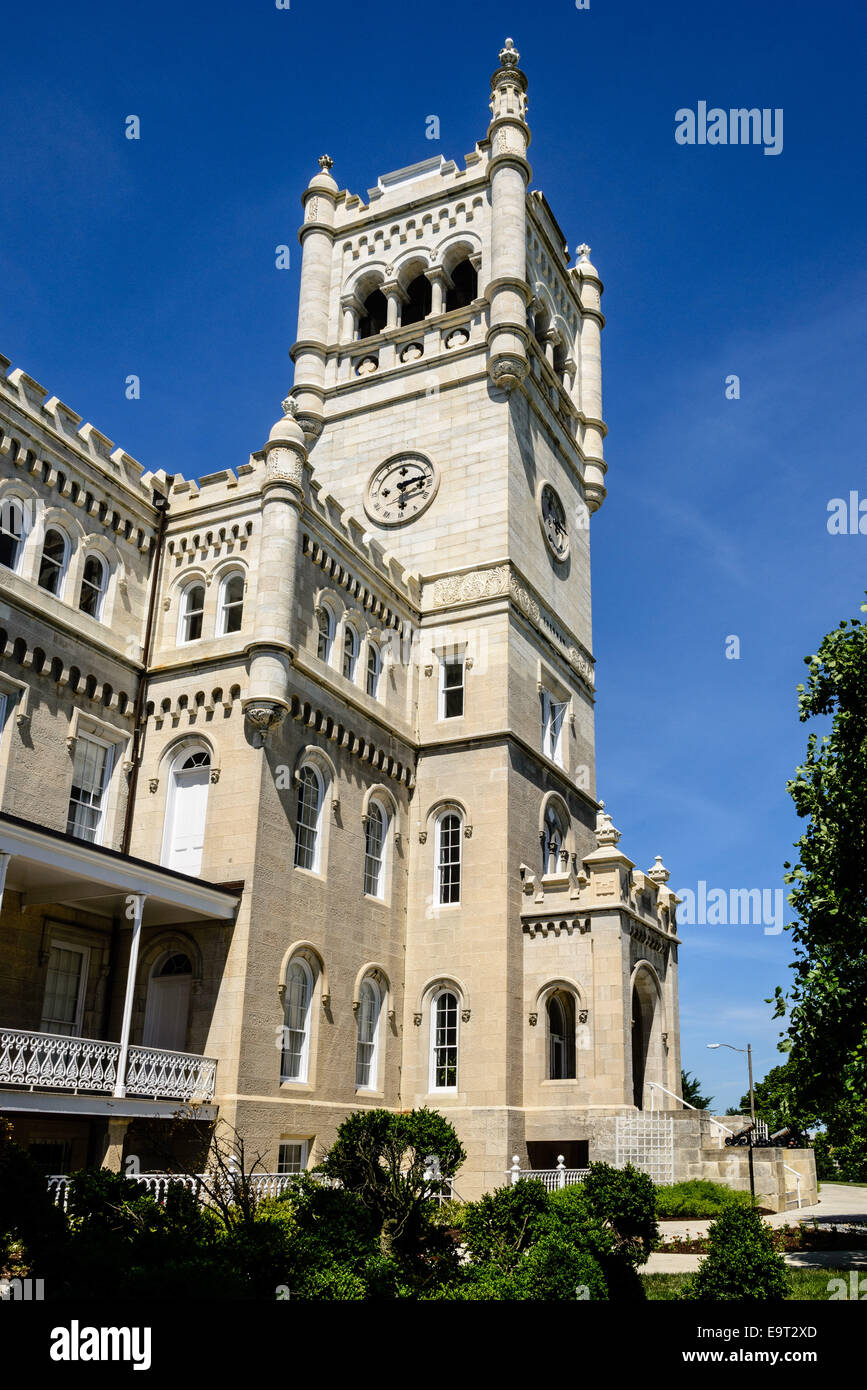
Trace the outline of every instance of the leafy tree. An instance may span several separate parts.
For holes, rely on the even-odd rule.
[[[810,670],[807,684],[798,686],[799,719],[831,718],[830,733],[809,735],[805,760],[787,786],[799,816],[809,823],[796,845],[799,861],[784,875],[798,920],[788,925],[795,946],[794,981],[788,999],[778,986],[775,1017],[789,1016],[781,1050],[790,1052],[786,1076],[794,1113],[820,1116],[827,1121],[837,1108],[867,1098],[867,743],[867,626],[854,618],[824,637],[815,656],[804,658]]]
[[[395,1253],[416,1254],[437,1244],[437,1230],[428,1211],[431,1181],[426,1175],[429,1157],[437,1158],[441,1180],[451,1179],[467,1155],[452,1125],[436,1112],[424,1108],[396,1114],[380,1109],[354,1112],[341,1124],[335,1141],[319,1170],[349,1193],[357,1194],[362,1204],[377,1216],[380,1245],[384,1257]]]
[[[800,1113],[796,1108],[792,1085],[792,1070],[789,1061],[769,1070],[764,1079],[753,1084],[756,1117],[764,1121],[772,1132],[788,1127],[793,1130],[795,1138],[802,1138],[806,1130],[816,1124],[816,1115]],[[750,1111],[750,1097],[747,1091],[741,1098],[738,1108],[730,1110],[731,1114],[748,1115]]]
[[[707,1097],[701,1094],[701,1084],[697,1077],[682,1069],[681,1078],[682,1097],[684,1101],[700,1110],[709,1109],[713,1102],[713,1097]]]
[[[691,1300],[780,1302],[785,1299],[789,1291],[789,1279],[784,1260],[774,1250],[769,1226],[765,1227],[757,1210],[753,1207],[732,1203],[725,1206],[721,1214],[710,1226],[708,1254],[697,1272],[681,1291],[681,1298]]]

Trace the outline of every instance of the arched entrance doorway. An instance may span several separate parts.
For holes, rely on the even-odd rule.
[[[181,952],[165,952],[155,963],[149,980],[142,1041],[142,1045],[174,1051],[185,1051],[186,1043],[192,973],[192,967],[188,956]]]
[[[203,745],[184,748],[175,758],[170,772],[162,861],[165,866],[192,876],[200,874],[203,853],[211,763],[210,751]]]
[[[643,1109],[646,1077],[657,999],[653,984],[644,972],[638,972],[633,985],[631,1006],[632,1012],[631,1042],[632,1051],[633,1104],[639,1109]]]

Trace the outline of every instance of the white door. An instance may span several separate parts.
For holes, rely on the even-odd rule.
[[[191,980],[190,972],[167,975],[153,975],[149,982],[142,1042],[144,1046],[176,1051],[185,1051]]]
[[[173,771],[169,815],[169,833],[167,851],[164,861],[170,868],[195,877],[200,873],[203,852],[210,771],[209,763],[189,766],[198,755],[193,754],[183,766]]]

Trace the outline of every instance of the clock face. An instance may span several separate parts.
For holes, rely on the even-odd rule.
[[[556,559],[560,561],[565,560],[569,552],[569,538],[566,525],[565,510],[558,494],[550,484],[544,483],[539,496],[539,507],[543,530],[549,548]]]
[[[403,452],[389,458],[375,470],[370,479],[365,493],[364,504],[367,514],[380,525],[397,525],[417,517],[433,500],[439,484],[439,474],[433,463],[422,454],[414,452]]]

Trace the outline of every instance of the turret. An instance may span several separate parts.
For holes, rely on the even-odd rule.
[[[488,374],[495,385],[508,390],[521,382],[527,374],[527,305],[530,294],[526,279],[526,191],[531,172],[526,156],[531,134],[525,120],[527,79],[518,66],[520,56],[509,38],[499,55],[500,65],[491,78],[491,121],[488,132],[491,150],[490,175],[492,208],[491,277],[486,290],[490,305],[490,326],[488,332]]]
[[[590,512],[597,510],[607,496],[604,481],[607,468],[603,455],[603,441],[607,430],[602,418],[601,357],[601,330],[605,323],[601,308],[602,283],[595,267],[589,259],[591,248],[583,243],[576,249],[577,263],[571,274],[577,279],[582,308],[580,339],[580,410],[583,423],[583,450],[585,461],[584,481],[586,502]]]
[[[298,405],[298,423],[310,443],[314,443],[322,431],[326,348],[328,337],[331,270],[337,185],[330,173],[334,163],[327,154],[319,158],[320,172],[312,178],[302,197],[304,221],[299,231],[302,253],[297,339],[292,350],[295,367],[293,393]]]
[[[298,540],[303,489],[303,470],[308,455],[303,432],[295,417],[297,408],[294,398],[283,401],[284,417],[275,424],[264,447],[266,471],[262,489],[261,537],[258,570],[258,597],[253,640],[245,650],[249,661],[249,693],[244,705],[246,718],[264,741],[267,732],[281,723],[288,707],[288,677],[295,650],[293,639]]]

